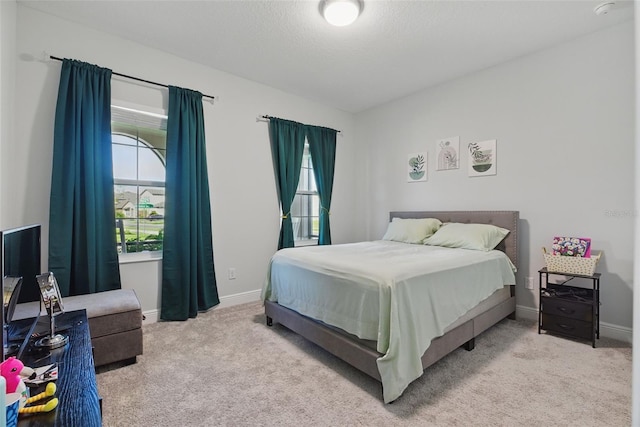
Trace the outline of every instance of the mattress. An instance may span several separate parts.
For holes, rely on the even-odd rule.
[[[508,301],[511,297],[511,291],[510,286],[506,286],[492,293],[490,296],[468,311],[450,325],[444,329],[444,333],[448,332],[483,313],[489,309],[498,305],[503,302]]]
[[[504,286],[515,283],[514,268],[506,255],[498,250],[488,252],[445,248],[385,241],[373,241],[352,244],[283,249],[273,256],[262,293],[263,297],[304,315],[341,329],[362,339],[376,341],[376,350],[383,355],[377,362],[383,386],[384,402],[395,401],[410,382],[422,375],[421,357],[428,347],[432,339],[440,335],[463,315]]]
[[[452,330],[492,308],[510,299],[511,297],[511,291],[510,286],[506,286],[496,291],[477,305],[458,318],[458,319],[444,329],[443,334]],[[327,327],[341,334],[357,340],[361,343],[373,350],[376,350],[377,344],[375,340],[358,339],[358,337],[334,326],[318,321]]]

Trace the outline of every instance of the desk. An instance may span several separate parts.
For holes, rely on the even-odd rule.
[[[56,395],[59,400],[58,407],[49,413],[26,415],[20,415],[18,426],[23,427],[49,426],[70,427],[77,426],[85,427],[102,426],[101,413],[94,368],[91,342],[87,318],[85,310],[78,310],[64,313],[56,317],[56,325],[61,328],[70,327],[61,333],[69,335],[69,343],[64,347],[50,351],[49,355],[33,352],[23,355],[22,360],[25,365],[33,368],[53,363],[58,363],[59,377],[56,382],[57,390]],[[32,323],[33,319],[23,319],[15,322],[14,327],[23,327]],[[35,395],[44,389],[44,385],[31,390],[31,395]]]

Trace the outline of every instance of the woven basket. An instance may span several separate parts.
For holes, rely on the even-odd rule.
[[[553,255],[547,252],[543,246],[543,253],[547,269],[550,272],[565,273],[588,276],[592,276],[595,272],[596,265],[601,256],[601,253],[596,254],[592,254],[590,258],[577,257],[557,255]]]

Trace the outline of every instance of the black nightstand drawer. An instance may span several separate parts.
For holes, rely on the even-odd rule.
[[[593,320],[593,307],[592,302],[586,303],[566,300],[561,298],[547,297],[543,296],[541,300],[543,307],[543,312],[546,314],[561,316],[583,321],[590,322]]]
[[[594,273],[589,276],[563,272],[551,272],[545,267],[538,270],[540,283],[539,292],[538,333],[540,334],[543,329],[555,333],[571,337],[589,340],[594,349],[596,342],[599,338],[600,324],[600,273]],[[591,289],[584,286],[573,286],[567,283],[576,278],[591,280],[592,284]],[[550,276],[561,282],[550,281]]]
[[[592,322],[588,322],[565,317],[548,314],[545,311],[542,315],[542,328],[548,331],[556,332],[574,337],[592,340],[593,326]]]

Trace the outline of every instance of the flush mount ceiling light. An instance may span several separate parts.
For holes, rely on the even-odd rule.
[[[321,7],[322,13],[326,21],[335,26],[345,26],[354,22],[358,17],[361,10],[361,4],[359,0],[322,0]]]
[[[606,2],[599,5],[594,8],[594,13],[597,15],[604,15],[608,14],[615,5],[615,2]]]

